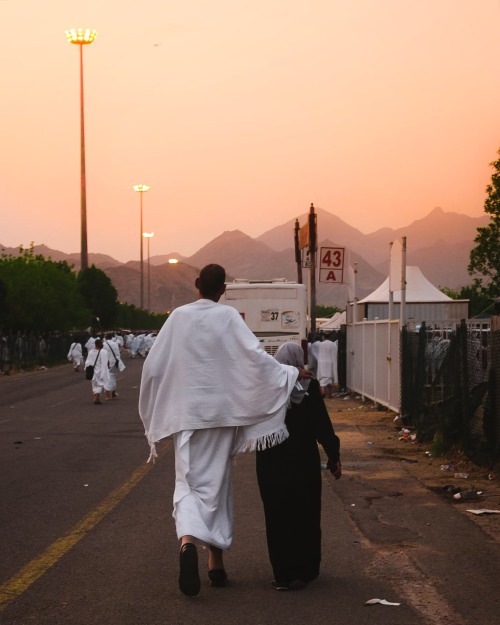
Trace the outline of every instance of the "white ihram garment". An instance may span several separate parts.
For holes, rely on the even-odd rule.
[[[156,457],[155,442],[173,434],[176,457],[176,484],[174,498],[174,515],[178,536],[191,535],[212,545],[225,549],[230,545],[232,537],[231,459],[234,454],[246,450],[271,446],[281,443],[288,435],[284,421],[288,399],[298,376],[298,368],[281,364],[262,350],[258,341],[234,308],[201,298],[196,302],[175,309],[161,330],[144,364],[140,389],[139,410],[151,450],[150,459]]]
[[[287,401],[298,377],[298,369],[278,362],[261,348],[259,342],[234,308],[201,298],[193,303],[175,309],[161,330],[144,364],[142,375],[139,402],[139,411],[153,456],[155,443],[179,431],[220,427],[239,427],[235,452],[271,446],[285,439],[288,435],[284,421]]]
[[[109,379],[103,390],[111,392],[115,391],[117,386],[116,373],[118,369],[122,372],[125,367],[121,359],[120,351],[118,343],[114,340],[104,342],[103,348],[107,350],[109,363]]]
[[[90,365],[94,366],[94,375],[92,379],[92,390],[93,394],[100,394],[104,388],[109,382],[109,364],[108,357],[109,353],[106,349],[102,348],[99,350],[95,348],[89,352],[85,363],[85,367]]]
[[[173,500],[173,516],[175,520],[177,537],[189,535],[221,549],[228,549],[232,541],[233,507],[232,486],[231,474],[232,470],[232,462],[225,462],[223,458],[230,458],[235,442],[236,428],[213,428],[209,430],[194,430],[181,432],[173,435],[175,458],[176,479]],[[214,458],[221,458],[221,462],[214,462]],[[192,463],[192,458],[196,458],[196,462]]]
[[[339,383],[338,382],[337,355],[337,341],[333,342],[329,340],[325,340],[319,343],[318,354],[317,376],[320,386],[324,387]]]
[[[71,344],[67,357],[70,362],[72,362],[74,368],[78,367],[82,364],[83,358],[82,347],[79,342],[75,342]]]

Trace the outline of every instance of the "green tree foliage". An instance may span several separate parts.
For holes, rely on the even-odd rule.
[[[21,256],[0,255],[0,331],[33,331],[39,333],[56,330],[63,332],[70,330],[86,328],[90,326],[101,332],[108,329],[117,328],[136,330],[159,330],[168,318],[168,314],[151,313],[128,304],[118,302],[116,290],[108,276],[93,265],[77,275],[66,262],[56,262],[35,254],[33,244],[29,250],[20,249]]]
[[[145,310],[126,303],[119,303],[116,327],[123,329],[134,330],[159,330],[168,318],[168,314],[151,313]]]
[[[101,328],[108,329],[115,327],[118,311],[118,305],[117,292],[109,277],[101,270],[92,265],[92,266],[79,272],[77,280],[79,291],[88,310],[90,310],[90,315],[87,325],[98,326]]]
[[[0,327],[4,330],[36,331],[41,332],[56,330],[64,331],[82,325],[88,313],[79,294],[76,277],[67,263],[47,260],[41,255],[34,255],[33,246],[28,251],[20,247],[21,256],[4,255],[0,257]]]
[[[491,182],[486,189],[488,195],[484,204],[484,211],[491,216],[488,226],[477,228],[478,233],[474,241],[476,246],[471,250],[468,271],[474,278],[474,286],[484,294],[492,298],[500,296],[500,167],[500,158],[490,164],[495,170],[492,175]],[[500,149],[497,154],[500,156]]]
[[[331,317],[337,312],[341,312],[343,311],[339,308],[334,306],[329,306],[317,305],[316,308],[316,317],[319,318],[327,318]]]
[[[463,287],[458,291],[444,287],[439,289],[444,293],[453,299],[458,300],[469,300],[469,312],[471,317],[491,314],[494,307],[494,304],[489,296],[482,291],[477,285],[470,285],[472,286]]]
[[[1,311],[4,307],[7,294],[7,286],[4,281],[0,279],[0,309]]]
[[[440,291],[452,299],[456,300],[461,299],[459,291],[454,290],[447,287],[440,287]]]

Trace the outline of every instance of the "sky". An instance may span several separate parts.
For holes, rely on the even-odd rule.
[[[5,246],[41,244],[69,253],[80,251],[80,129],[79,50],[64,38],[67,28],[90,27],[98,30],[96,41],[83,49],[88,250],[111,255],[120,262],[140,258],[140,194],[133,191],[135,183],[152,186],[143,196],[143,231],[156,233],[150,241],[151,256],[176,252],[187,257],[227,230],[240,230],[253,238],[307,212],[312,202],[367,234],[383,227],[401,228],[437,208],[477,217],[484,214],[485,191],[500,144],[500,0],[81,0],[0,0],[0,77],[0,243]]]

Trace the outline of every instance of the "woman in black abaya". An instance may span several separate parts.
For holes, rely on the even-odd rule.
[[[318,576],[321,558],[321,464],[318,443],[322,446],[328,458],[327,467],[337,480],[341,477],[340,442],[334,431],[316,379],[299,381],[302,388],[294,387],[285,419],[290,436],[282,444],[256,453],[256,460],[258,484],[264,507],[268,550],[274,576],[273,587],[278,590],[288,590],[293,582],[307,583]],[[296,343],[286,343],[279,348],[275,357],[281,363],[304,368],[303,349]]]

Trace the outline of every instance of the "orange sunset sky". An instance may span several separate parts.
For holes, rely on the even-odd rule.
[[[482,216],[485,192],[500,145],[500,0],[157,0],[0,0],[0,74],[2,78],[0,105],[0,243],[6,246],[41,244],[67,252],[80,252],[80,141],[78,48],[65,41],[66,28],[93,27],[100,34],[84,53],[88,234],[89,252],[106,253],[122,261],[139,259],[139,195],[131,188],[138,183],[152,185],[144,200],[144,230],[156,232],[151,244],[151,255],[175,252],[188,256],[224,231],[238,229],[253,237],[308,211],[311,202],[366,233],[385,226],[402,227],[428,214],[434,207],[474,216]]]

